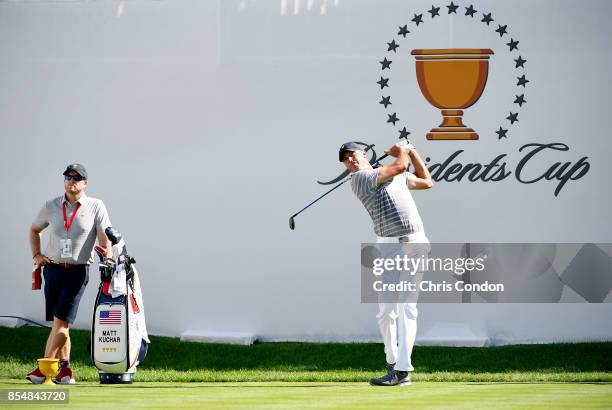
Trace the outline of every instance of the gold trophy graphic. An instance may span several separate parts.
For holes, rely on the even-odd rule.
[[[59,360],[55,358],[52,359],[48,358],[42,358],[38,360],[38,365],[40,370],[46,378],[42,384],[49,385],[54,385],[51,379],[52,376],[58,372],[59,368]]]
[[[489,62],[489,56],[495,53],[490,49],[457,49],[414,49],[411,53],[415,58],[417,80],[422,93],[429,103],[442,110],[443,122],[437,127],[432,129],[425,137],[429,140],[476,140],[480,137],[473,129],[465,126],[462,120],[463,110],[475,104],[481,96],[487,82]]]

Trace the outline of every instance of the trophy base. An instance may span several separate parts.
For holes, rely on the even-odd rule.
[[[433,128],[430,132],[425,135],[428,140],[478,140],[479,138],[478,134],[471,128],[465,127],[441,127],[439,128]]]

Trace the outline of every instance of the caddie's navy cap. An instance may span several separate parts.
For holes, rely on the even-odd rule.
[[[69,172],[73,171],[80,175],[82,177],[86,179],[88,178],[87,172],[85,168],[82,164],[77,163],[73,163],[69,165],[68,165],[66,169],[63,173],[63,175],[67,175]]]
[[[355,142],[348,142],[341,145],[339,151],[339,161],[342,162],[343,160],[343,153],[346,152],[352,152],[362,150],[366,149],[365,148],[365,147]]]

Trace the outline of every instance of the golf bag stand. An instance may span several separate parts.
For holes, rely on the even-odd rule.
[[[138,364],[143,362],[150,342],[147,333],[139,278],[134,259],[127,254],[125,243],[119,232],[109,226],[105,232],[112,244],[112,257],[108,256],[103,248],[96,246],[95,250],[100,259],[100,267],[101,280],[94,306],[91,336],[90,351],[92,362],[99,369],[100,384],[112,384],[131,383]]]

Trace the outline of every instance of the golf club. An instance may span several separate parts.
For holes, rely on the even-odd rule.
[[[291,230],[295,230],[295,222],[294,218],[302,212],[321,199],[345,183],[351,179],[351,175],[349,177],[342,181],[307,205],[299,211],[291,216],[289,219],[289,226]],[[385,154],[378,159],[373,163],[374,169],[380,165],[379,162],[389,156],[389,154]]]

